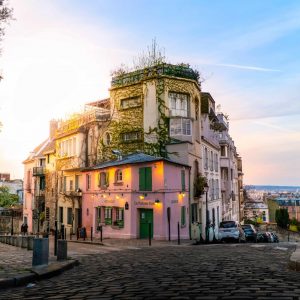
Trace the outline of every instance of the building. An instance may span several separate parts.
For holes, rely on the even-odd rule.
[[[18,195],[19,199],[19,203],[23,203],[23,180],[19,179],[15,179],[13,180],[8,180],[0,181],[0,186],[5,186],[9,188],[9,193]]]
[[[160,240],[173,240],[178,238],[178,229],[176,225],[180,224],[180,237],[186,240],[189,236],[189,200],[188,196],[189,190],[189,166],[182,165],[165,158],[155,157],[141,153],[137,153],[121,157],[117,160],[106,162],[83,170],[82,223],[88,232],[93,231],[95,236],[99,236],[99,226],[103,226],[103,233],[106,238],[149,238],[149,225],[151,229],[151,237]],[[68,209],[67,223],[71,223],[72,209]]]
[[[10,181],[10,173],[0,173],[0,181]]]

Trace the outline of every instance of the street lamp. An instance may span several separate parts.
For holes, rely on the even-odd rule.
[[[208,193],[209,187],[207,183],[208,182],[205,182],[204,187],[204,191],[206,194],[206,218],[205,235],[205,243],[208,243],[209,237],[209,232],[208,234],[209,226],[209,222],[208,218],[209,220],[208,204]]]

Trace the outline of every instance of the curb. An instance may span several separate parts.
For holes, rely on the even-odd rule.
[[[87,241],[71,240],[67,240],[68,244],[69,242],[74,243],[83,244],[96,245],[100,245],[104,246],[106,245],[102,242],[95,242]]]
[[[57,262],[47,265],[40,266],[32,268],[30,272],[22,274],[17,275],[12,278],[6,278],[0,279],[0,290],[3,289],[25,285],[31,282],[49,278],[60,274],[67,270],[71,269],[75,266],[79,265],[79,260],[68,260],[70,261]]]

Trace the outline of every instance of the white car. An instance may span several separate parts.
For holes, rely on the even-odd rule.
[[[221,241],[226,241],[233,240],[239,242],[245,242],[246,240],[245,234],[239,223],[235,221],[223,221],[222,223],[221,221],[219,228],[218,239]]]

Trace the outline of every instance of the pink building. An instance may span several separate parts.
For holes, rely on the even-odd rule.
[[[93,226],[93,235],[100,237],[99,226],[103,227],[103,237],[108,238],[147,238],[149,234],[149,222],[151,230],[151,235],[154,239],[163,240],[173,239],[177,239],[178,223],[180,230],[180,238],[185,239],[189,238],[189,166],[179,164],[167,159],[150,156],[142,153],[128,155],[118,160],[104,163],[83,171],[82,225],[89,232]]]

